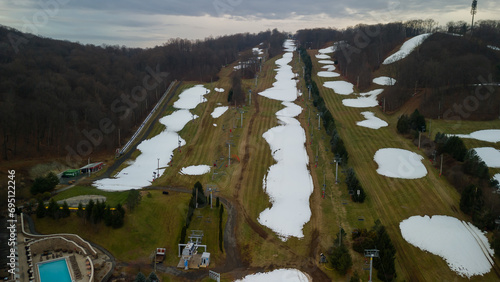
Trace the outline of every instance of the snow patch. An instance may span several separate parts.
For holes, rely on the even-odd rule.
[[[318,59],[331,59],[331,56],[324,54],[317,54],[314,56]]]
[[[360,93],[360,97],[359,97],[355,99],[343,99],[342,102],[345,106],[350,107],[359,108],[363,108],[374,107],[378,105],[377,96],[384,91],[382,90],[384,89],[377,89],[364,93]]]
[[[389,85],[394,85],[396,82],[397,81],[393,78],[392,78],[385,76],[381,76],[373,79],[373,83],[380,85],[384,85],[382,86]]]
[[[331,71],[321,71],[316,74],[320,77],[339,77],[340,75],[341,74]]]
[[[208,100],[203,96],[209,93],[211,91],[207,89],[202,85],[197,85],[193,87],[185,90],[179,95],[179,99],[173,104],[174,107],[178,109],[193,109],[199,104]]]
[[[395,148],[384,148],[378,150],[373,157],[379,167],[376,172],[387,177],[409,179],[417,179],[425,176],[428,172],[422,162],[423,157],[413,152],[406,150]]]
[[[497,143],[495,142],[500,142],[500,130],[498,129],[491,129],[487,130],[481,130],[473,132],[469,134],[457,134],[453,135],[462,138],[466,138],[475,139],[488,142]]]
[[[318,63],[323,64],[334,64],[334,61],[330,60],[319,60]]]
[[[489,246],[488,240],[484,234],[476,227],[470,223],[448,216],[436,215],[431,217],[427,216],[413,216],[401,222],[399,226],[404,239],[411,244],[423,250],[442,257],[447,263],[450,268],[461,276],[469,278],[476,275],[482,275],[491,271],[492,257],[494,252]]]
[[[296,269],[277,269],[270,272],[262,273],[251,274],[246,276],[240,280],[235,280],[238,282],[266,282],[270,281],[277,282],[306,282],[311,281],[306,274]]]
[[[336,45],[328,47],[318,50],[319,53],[324,54],[332,53],[336,51]]]
[[[192,166],[184,167],[180,170],[179,174],[188,175],[202,175],[207,173],[210,172],[211,167],[207,165],[196,165]]]
[[[185,140],[180,137],[178,133],[191,120],[198,118],[198,116],[191,113],[188,109],[195,108],[201,101],[200,97],[209,91],[200,84],[191,88],[184,90],[180,95],[174,106],[181,109],[159,119],[159,122],[165,126],[165,129],[159,134],[140,143],[136,148],[142,152],[131,165],[122,170],[113,178],[106,178],[95,181],[93,185],[102,190],[119,191],[134,189],[138,189],[150,185],[153,178],[153,172],[158,172],[162,175],[171,158],[171,156],[178,147],[186,144]]]
[[[487,45],[488,48],[498,51],[500,51],[500,47],[495,46],[491,45]]]
[[[342,95],[348,95],[352,93],[353,91],[353,84],[349,82],[343,81],[327,81],[322,85],[325,87],[333,89],[335,93]]]
[[[270,228],[285,242],[291,235],[300,239],[304,237],[302,226],[310,220],[311,212],[309,205],[309,198],[313,190],[312,178],[307,167],[309,159],[304,145],[306,141],[305,131],[295,117],[301,113],[302,108],[292,102],[297,98],[297,89],[290,63],[292,54],[290,50],[294,50],[293,41],[287,40],[284,45],[287,51],[282,58],[276,61],[277,67],[276,81],[271,87],[258,94],[272,99],[282,101],[285,107],[276,113],[280,125],[272,128],[263,134],[263,138],[268,142],[274,159],[276,163],[269,168],[263,180],[263,189],[269,196],[272,206],[261,212],[258,218],[259,223]]]
[[[427,34],[422,34],[414,37],[406,41],[397,52],[393,54],[384,60],[382,64],[390,64],[405,58],[406,57],[417,47],[426,39],[432,34],[430,33],[425,33]]]
[[[221,93],[225,91],[223,88],[215,88],[214,90],[217,92]]]
[[[367,112],[361,112],[361,113],[365,118],[367,120],[360,121],[356,123],[359,126],[361,126],[374,129],[379,129],[379,128],[388,126],[387,122],[377,117],[376,118],[374,113],[369,111],[365,111]]]
[[[217,118],[221,116],[223,114],[228,110],[228,106],[223,106],[219,107],[216,107],[211,114],[211,115],[213,118]]]
[[[324,66],[321,67],[327,70],[325,71],[333,71],[337,68],[333,65],[326,65]]]
[[[492,147],[483,147],[479,148],[474,148],[474,149],[479,157],[483,160],[488,167],[495,168],[500,168],[500,151]]]

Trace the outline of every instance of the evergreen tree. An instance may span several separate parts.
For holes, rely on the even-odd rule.
[[[146,278],[144,274],[141,272],[139,272],[136,277],[134,281],[137,282],[146,282]]]
[[[160,280],[159,279],[157,275],[153,272],[151,272],[149,276],[148,275],[148,279],[152,282],[156,282]]]
[[[95,204],[93,200],[91,199],[87,204],[85,208],[85,217],[87,221],[89,221],[91,220],[92,210]]]
[[[47,210],[47,215],[53,219],[58,219],[59,217],[59,206],[56,201],[52,198],[49,202],[49,204]]]
[[[64,201],[62,207],[61,216],[65,218],[65,217],[69,217],[70,215],[70,210],[68,205],[66,201]]]
[[[36,210],[36,214],[37,218],[41,218],[45,217],[46,213],[46,209],[44,203],[42,199],[40,199],[38,203],[37,209]]]
[[[350,255],[349,251],[345,244],[341,244],[340,246],[334,246],[333,249],[332,253],[329,258],[329,260],[333,268],[335,268],[341,275],[345,275],[347,272],[352,266],[352,259]]]
[[[84,217],[85,213],[84,209],[83,208],[83,204],[80,202],[77,209],[77,216],[81,218]]]
[[[104,212],[103,218],[106,226],[111,226],[113,218],[112,217],[112,213],[111,209],[109,205],[106,205]]]
[[[138,206],[141,200],[141,195],[139,191],[135,189],[131,189],[128,194],[127,199],[127,206],[130,211],[132,211],[134,210],[136,206]]]
[[[410,127],[410,121],[407,115],[403,115],[398,119],[397,126],[397,131],[402,134],[405,134],[409,133]]]

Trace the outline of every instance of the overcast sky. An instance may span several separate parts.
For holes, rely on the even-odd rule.
[[[256,32],[277,28],[281,31],[294,32],[298,29],[320,27],[328,27],[343,28],[361,23],[368,24],[431,18],[444,25],[449,21],[463,20],[469,23],[471,19],[470,10],[472,0],[342,0],[277,0],[148,0],[142,1],[134,0],[0,0],[0,24],[47,37],[93,44],[125,45],[131,47],[152,47],[162,44],[172,38],[202,39],[207,37],[246,32]],[[499,19],[500,5],[497,0],[478,0],[478,10],[475,20],[488,19]]]

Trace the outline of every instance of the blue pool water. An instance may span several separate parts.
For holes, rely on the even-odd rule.
[[[72,282],[71,278],[65,258],[60,260],[43,263],[39,263],[38,266],[41,282]]]

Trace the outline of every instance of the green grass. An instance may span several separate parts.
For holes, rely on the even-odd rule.
[[[358,177],[368,196],[364,204],[356,204],[347,199],[347,205],[339,204],[339,198],[348,198],[346,191],[345,184],[340,184],[337,192],[332,188],[333,206],[343,205],[337,213],[348,235],[356,228],[370,228],[375,219],[380,219],[385,226],[397,250],[396,259],[396,269],[398,276],[398,280],[409,280],[413,279],[421,281],[442,280],[462,280],[457,274],[449,269],[446,263],[442,258],[420,250],[408,243],[402,238],[399,228],[399,222],[413,215],[449,215],[463,220],[471,221],[458,210],[460,196],[456,191],[444,178],[440,178],[437,172],[425,158],[423,162],[428,172],[427,176],[416,180],[398,179],[385,177],[376,173],[377,165],[372,159],[377,149],[390,147],[406,149],[417,153],[422,154],[411,141],[396,133],[396,125],[398,114],[386,115],[377,108],[370,109],[376,116],[388,121],[389,126],[375,130],[357,126],[356,122],[364,119],[360,113],[367,109],[347,108],[341,103],[345,96],[335,94],[331,89],[322,87],[324,81],[329,81],[334,79],[318,77],[313,75],[328,108],[336,120],[337,128],[349,152],[349,166],[354,168]],[[468,133],[479,129],[478,125],[462,121],[459,133]],[[358,254],[354,254],[354,264],[353,269],[358,269],[363,279],[367,278],[365,273],[361,270],[363,258]],[[432,132],[445,128],[445,124],[433,121]],[[483,124],[484,128],[498,128],[498,121],[490,124]],[[320,69],[320,65],[313,59],[313,73]],[[488,279],[495,279],[495,274],[491,272],[481,278]],[[451,128],[455,125],[450,122],[446,128]],[[357,217],[363,217],[365,221],[359,221]],[[330,224],[336,224],[336,220],[332,220]],[[310,51],[312,58],[315,51]],[[336,169],[332,165],[330,171]]]
[[[86,195],[101,195],[106,197],[108,203],[111,207],[115,206],[119,203],[124,204],[128,195],[129,191],[112,192],[108,191],[104,191],[93,187],[85,186],[75,186],[58,194],[53,197],[56,201],[67,199],[75,196]]]
[[[39,232],[44,233],[74,233],[79,235],[86,239],[96,243],[107,249],[120,261],[132,261],[141,260],[149,262],[149,255],[158,247],[163,247],[167,248],[167,256],[172,256],[177,257],[177,245],[187,209],[187,204],[191,195],[184,193],[178,193],[172,192],[168,195],[162,195],[161,191],[151,190],[151,199],[144,194],[140,205],[132,212],[127,212],[124,227],[117,229],[107,227],[102,224],[95,226],[88,223],[84,223],[73,212],[69,218],[54,220],[49,218],[35,219],[36,227]]]

